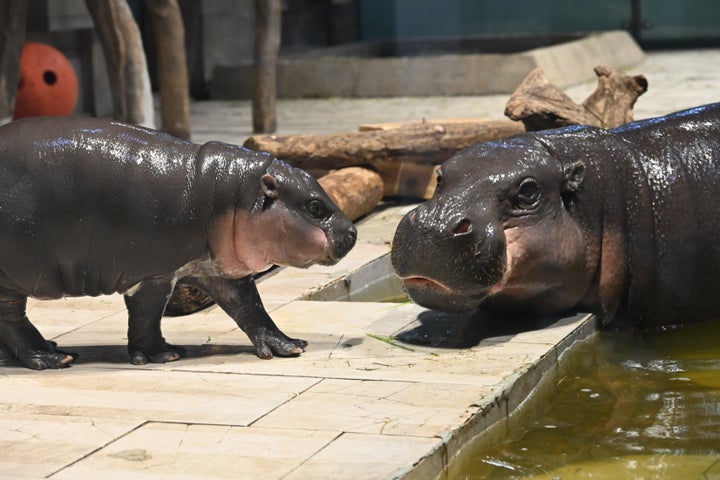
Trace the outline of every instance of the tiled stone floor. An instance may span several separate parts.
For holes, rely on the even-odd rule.
[[[372,259],[387,254],[395,223],[408,207],[391,207],[360,224],[360,242],[347,258],[334,267],[312,267],[307,271],[284,269],[258,283],[272,317],[287,334],[311,341],[307,350],[301,357],[260,360],[254,355],[249,340],[217,307],[188,317],[166,318],[163,329],[168,341],[188,347],[188,357],[168,365],[129,366],[125,349],[126,314],[121,296],[30,302],[29,315],[46,336],[81,355],[73,368],[38,372],[8,367],[0,369],[0,478],[197,478],[299,479],[304,478],[390,478],[406,474],[414,464],[434,452],[426,461],[440,462],[450,433],[464,426],[468,433],[482,427],[483,416],[472,417],[494,404],[490,417],[501,417],[514,397],[518,403],[527,391],[511,393],[512,381],[529,371],[553,367],[557,353],[568,345],[556,346],[587,321],[580,318],[564,319],[542,330],[518,333],[502,329],[491,333],[474,331],[470,316],[441,316],[428,323],[423,309],[412,304],[328,302],[295,300],[311,290],[362,267]],[[381,341],[401,331],[439,343],[436,347]],[[447,348],[466,340],[461,332],[470,332],[479,344],[471,348]]]

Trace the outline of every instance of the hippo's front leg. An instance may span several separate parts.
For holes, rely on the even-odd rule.
[[[32,369],[41,370],[48,368],[59,368],[68,367],[77,355],[56,348],[56,342],[46,341],[37,329],[29,320],[26,315],[27,297],[4,289],[0,289],[0,365],[16,358]]]
[[[177,360],[187,352],[183,347],[167,344],[161,332],[161,321],[164,309],[173,289],[173,282],[167,278],[142,282],[133,293],[126,293],[124,297],[129,316],[128,329],[128,349],[131,364],[143,365],[149,362],[158,363],[163,363]]]
[[[220,277],[196,277],[183,279],[181,283],[186,283],[199,288],[208,293],[225,312],[232,317],[239,327],[245,332],[256,348],[256,355],[263,359],[271,359],[273,355],[282,356],[295,356],[301,354],[308,343],[304,340],[289,338],[278,328],[265,310],[252,275],[239,279],[227,279]]]

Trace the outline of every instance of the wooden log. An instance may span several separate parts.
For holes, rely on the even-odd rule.
[[[643,75],[632,76],[626,75],[604,66],[599,66],[594,69],[598,79],[598,87],[580,106],[576,103],[558,87],[547,80],[542,69],[537,68],[531,72],[508,100],[504,114],[512,120],[522,121],[527,131],[532,131],[559,127],[576,124],[592,125],[602,128],[613,128],[631,121],[633,117],[632,109],[638,97],[647,91],[648,82]]]
[[[358,131],[362,132],[365,131],[388,130],[411,127],[420,124],[428,124],[444,126],[448,124],[461,124],[465,123],[472,124],[490,124],[497,123],[502,124],[508,122],[505,120],[490,120],[482,118],[457,118],[437,120],[427,120],[423,118],[420,122],[390,122],[366,124],[362,124],[358,126]]]
[[[243,143],[245,147],[258,151],[267,151],[280,158],[306,170],[319,169],[334,169],[352,166],[373,165],[380,161],[395,161],[402,160],[416,163],[435,164],[440,163],[459,150],[481,142],[507,137],[525,131],[522,123],[505,120],[485,120],[471,123],[425,123],[409,124],[401,128],[334,134],[262,135],[256,135],[249,138]]]
[[[182,17],[177,0],[146,0],[145,5],[151,15],[156,43],[160,92],[161,116],[161,130],[183,139],[190,139],[190,107],[187,65],[185,46],[185,35]]]
[[[85,0],[92,17],[103,48],[111,90],[115,119],[137,124],[154,127],[154,113],[147,65],[139,29],[126,0]]]
[[[601,128],[613,128],[633,121],[633,107],[637,100],[648,88],[648,80],[642,75],[631,76],[622,74],[608,67],[598,66],[594,70],[598,78],[598,85],[595,91],[583,102],[583,107],[595,118],[599,118]]]
[[[253,132],[258,133],[270,133],[276,131],[277,127],[276,99],[277,95],[277,66],[281,32],[281,0],[255,0],[255,10],[256,14],[252,104]]]
[[[355,166],[367,166],[378,172],[383,180],[386,196],[407,196],[426,199],[434,188],[434,168],[458,151],[478,143],[511,136],[525,131],[522,123],[505,120],[484,120],[468,123],[416,123],[397,128],[338,134],[256,135],[246,140],[243,146],[258,151],[268,151],[277,157],[305,170],[331,170]]]
[[[350,167],[334,171],[317,180],[323,188],[344,214],[354,221],[366,215],[376,208],[382,199],[384,190],[382,179],[378,173],[370,169],[359,167]]]
[[[2,34],[0,38],[0,119],[13,116],[17,88],[20,77],[20,60],[25,41],[26,31],[26,21],[29,3],[24,0],[8,0],[0,4],[0,22]]]

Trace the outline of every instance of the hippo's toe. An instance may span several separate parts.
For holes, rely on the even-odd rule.
[[[274,355],[284,357],[301,355],[308,344],[305,340],[289,338],[279,330],[273,331],[266,329],[260,329],[251,339],[256,347],[257,357],[264,359],[271,359]]]
[[[165,363],[178,360],[186,354],[186,349],[180,346],[172,345],[167,343],[163,343],[162,346],[154,348],[144,348],[130,349],[130,363],[134,365],[144,365],[148,363]]]
[[[47,341],[47,350],[36,350],[28,352],[18,352],[18,358],[28,367],[36,370],[53,369],[57,369],[69,367],[72,362],[77,358],[77,354],[58,349],[56,342]]]

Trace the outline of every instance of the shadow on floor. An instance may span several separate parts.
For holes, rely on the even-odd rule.
[[[481,341],[544,328],[567,316],[563,315],[546,317],[535,315],[500,315],[478,310],[466,313],[450,313],[428,310],[418,316],[419,325],[394,335],[396,339],[406,343],[439,348],[470,348],[478,345]]]
[[[119,364],[130,365],[128,351],[126,345],[91,345],[87,346],[67,345],[61,345],[62,350],[76,354],[76,358],[72,365],[98,364]],[[231,345],[203,344],[201,345],[182,345],[186,352],[180,360],[188,360],[212,357],[243,355],[249,356],[249,358],[256,359],[256,348],[249,345]],[[2,367],[18,367],[25,368],[25,366],[15,359],[10,360],[5,359]]]

